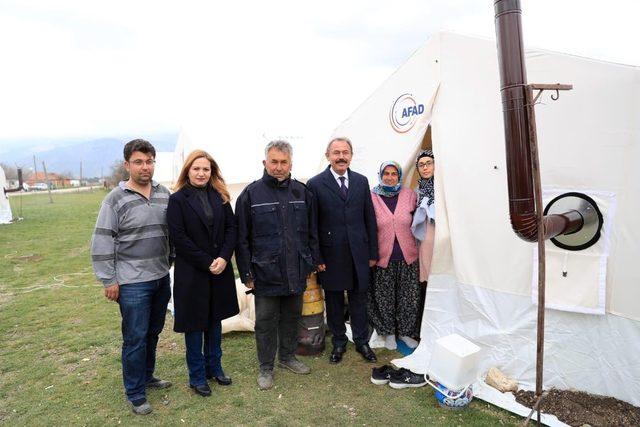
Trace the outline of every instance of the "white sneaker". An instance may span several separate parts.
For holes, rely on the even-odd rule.
[[[397,345],[395,337],[395,335],[392,334],[384,336],[385,343],[385,347],[389,350],[393,350],[397,349]]]
[[[400,338],[409,348],[414,349],[418,346],[419,343],[417,341],[410,337],[406,336],[400,336]]]

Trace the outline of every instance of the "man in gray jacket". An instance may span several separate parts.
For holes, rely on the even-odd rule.
[[[126,394],[135,414],[149,414],[152,410],[146,399],[146,388],[168,388],[172,383],[153,377],[158,337],[164,327],[166,308],[171,295],[169,278],[170,254],[166,211],[170,192],[166,188],[152,180],[155,163],[155,148],[147,141],[137,138],[124,146],[124,165],[131,178],[123,181],[107,195],[102,204],[93,235],[91,252],[94,271],[99,280],[104,284],[104,293],[107,299],[118,302],[122,318],[122,357],[123,377]]]

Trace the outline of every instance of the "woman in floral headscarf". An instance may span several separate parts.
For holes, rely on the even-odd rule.
[[[424,306],[427,283],[430,271],[434,244],[435,226],[434,180],[435,161],[433,152],[430,150],[423,150],[417,155],[416,162],[416,168],[419,174],[418,187],[416,191],[417,195],[417,208],[414,215],[411,227],[413,234],[419,242],[419,278],[421,286],[421,295],[420,324]]]
[[[410,337],[417,336],[419,330],[418,315],[419,317],[420,292],[418,280],[418,249],[411,231],[412,216],[417,202],[416,193],[407,188],[402,187],[402,169],[396,162],[388,161],[381,164],[379,171],[379,183],[372,191],[372,199],[376,216],[378,235],[379,258],[376,267],[373,286],[369,286],[368,301],[368,311],[371,323],[379,336],[384,337],[386,348],[396,349],[396,334],[409,346],[413,348],[417,346],[417,342]]]

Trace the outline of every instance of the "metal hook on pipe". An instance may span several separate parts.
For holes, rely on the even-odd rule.
[[[555,101],[559,99],[559,91],[557,88],[555,91],[555,98],[553,94],[550,96],[553,101]]]

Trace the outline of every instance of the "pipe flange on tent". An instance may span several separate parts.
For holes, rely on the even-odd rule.
[[[592,246],[600,239],[603,222],[603,216],[596,202],[590,197],[582,193],[576,192],[569,192],[556,197],[548,203],[544,210],[544,215],[560,214],[571,211],[576,211],[582,218],[582,227],[576,231],[570,232],[556,236],[550,239],[555,245],[563,249],[574,251],[578,251],[583,250]]]

